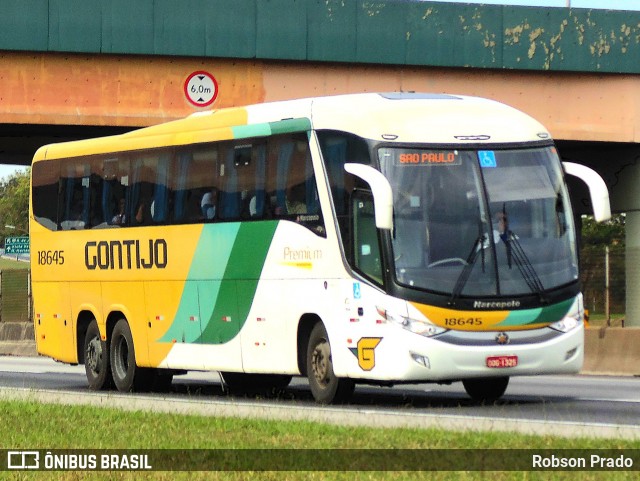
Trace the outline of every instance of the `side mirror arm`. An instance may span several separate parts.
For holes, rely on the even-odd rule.
[[[393,195],[391,186],[387,178],[381,172],[370,166],[362,164],[350,163],[346,163],[343,168],[348,172],[360,178],[369,184],[374,198],[375,219],[377,228],[389,230],[393,229]]]
[[[567,174],[577,177],[587,185],[589,189],[594,218],[598,222],[605,221],[611,218],[611,212],[609,194],[607,187],[603,179],[597,172],[590,168],[580,164],[569,162],[563,162],[564,169]]]

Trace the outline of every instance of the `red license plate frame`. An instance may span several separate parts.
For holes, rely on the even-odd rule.
[[[518,355],[502,355],[500,356],[488,356],[486,359],[486,367],[490,368],[499,369],[510,368],[517,367],[518,363]]]

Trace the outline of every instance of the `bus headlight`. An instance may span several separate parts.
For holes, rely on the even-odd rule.
[[[550,328],[565,333],[570,331],[582,324],[584,317],[584,311],[581,294],[579,295],[563,319],[549,325]]]
[[[549,325],[549,327],[555,330],[562,332],[568,332],[577,327],[581,322],[572,317],[566,317],[561,320]]]
[[[447,331],[447,329],[441,327],[433,324],[427,321],[419,320],[393,313],[378,307],[377,310],[379,314],[385,321],[399,326],[411,332],[427,337],[431,337]]]

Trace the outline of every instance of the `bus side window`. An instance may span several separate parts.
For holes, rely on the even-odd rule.
[[[275,140],[274,145],[276,152],[275,158],[277,165],[275,172],[275,214],[288,220],[296,222],[308,228],[318,235],[325,236],[325,229],[319,202],[316,180],[306,134],[295,134],[290,136],[286,136]]]
[[[130,220],[128,224],[134,226],[149,225],[153,223],[155,211],[155,203],[156,181],[158,173],[158,158],[154,155],[147,154],[132,160],[132,179],[130,197],[128,204],[127,216]]]
[[[193,204],[189,190],[189,169],[193,160],[193,156],[191,152],[187,151],[179,151],[176,157],[175,166],[175,180],[173,186],[173,210],[172,214],[174,223],[180,224],[186,221],[188,216],[189,205]]]
[[[33,212],[35,219],[38,223],[49,229],[54,231],[58,229],[58,211],[59,195],[60,160],[53,160],[44,162],[36,162],[33,166],[33,173],[32,177],[33,181],[32,191]]]
[[[169,152],[165,150],[160,152],[154,166],[155,168],[155,182],[153,187],[153,191],[151,205],[151,219],[154,224],[159,224],[166,223],[168,218],[170,194],[169,187],[169,174],[170,170],[171,156]]]
[[[250,189],[247,196],[248,200],[248,204],[246,210],[249,219],[262,219],[269,218],[271,214],[270,202],[267,196],[266,187],[267,165],[267,151],[266,144],[262,143],[255,147],[255,169],[252,189]]]
[[[344,171],[344,163],[360,163],[371,165],[371,161],[366,142],[355,135],[336,131],[318,131],[318,137],[324,162],[327,170],[334,207],[336,212],[337,220],[344,247],[348,258],[353,258],[353,253],[349,252],[352,246],[352,242],[349,221],[349,197],[355,188],[369,188],[362,180]]]
[[[355,268],[376,283],[381,285],[383,282],[383,274],[381,252],[377,229],[375,224],[373,196],[370,193],[361,191],[354,191],[352,198],[352,225],[353,238],[354,264]]]
[[[100,203],[103,219],[107,226],[126,226],[130,219],[127,215],[127,200],[129,169],[129,163],[127,158],[122,157],[120,158],[110,158],[104,159],[103,166],[101,191],[100,194]]]
[[[174,224],[193,223],[199,223],[205,221],[211,221],[219,218],[218,199],[218,182],[217,173],[219,153],[219,144],[207,144],[203,146],[185,146],[177,152],[172,166],[173,170],[172,181],[167,183],[168,204],[167,209],[167,220]],[[206,204],[212,206],[205,209]]]
[[[61,183],[62,191],[62,220],[60,224],[62,230],[70,230],[85,229],[89,224],[90,190],[90,171],[89,164],[83,161],[86,159],[70,159],[63,163]]]
[[[242,209],[241,195],[239,188],[238,169],[243,158],[247,155],[246,152],[242,152],[243,146],[234,146],[228,142],[223,149],[222,164],[220,168],[221,191],[219,197],[220,204],[219,208],[220,212],[220,218],[224,220],[239,220]]]

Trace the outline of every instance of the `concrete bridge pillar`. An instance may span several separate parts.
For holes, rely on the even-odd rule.
[[[609,162],[608,174],[610,181],[610,195],[613,210],[626,213],[625,241],[626,301],[625,326],[640,327],[640,188],[640,147],[633,143],[628,150],[615,152],[618,155],[611,154],[611,159],[617,158],[617,162]]]
[[[625,259],[626,281],[626,303],[625,326],[640,326],[640,211],[634,211],[626,213],[626,246]],[[640,197],[640,192],[637,191],[634,193]]]
[[[640,327],[640,188],[640,145],[636,143],[614,143],[610,142],[592,143],[560,143],[560,150],[563,159],[588,165],[602,175],[609,188],[612,211],[618,213],[626,213],[625,258],[626,284],[626,301],[625,326]],[[573,205],[578,214],[590,214],[591,209],[586,186],[571,184],[573,178],[569,177]]]

